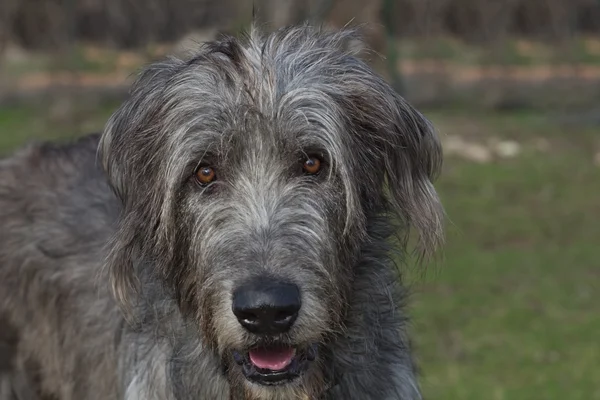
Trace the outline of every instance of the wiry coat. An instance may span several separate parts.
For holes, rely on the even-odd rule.
[[[189,60],[170,59],[145,68],[132,90],[130,97],[109,121],[101,138],[93,135],[67,145],[42,144],[25,149],[0,163],[0,322],[5,333],[0,374],[0,400],[48,398],[71,399],[283,399],[294,398],[412,400],[420,398],[403,311],[405,295],[394,258],[405,251],[408,228],[417,229],[421,254],[430,253],[442,238],[442,210],[431,182],[441,165],[440,145],[430,124],[354,54],[349,44],[355,35],[350,31],[327,33],[311,27],[286,28],[264,38],[255,32],[243,43],[231,37],[206,45]],[[264,387],[248,384],[231,360],[230,350],[250,347],[254,339],[240,328],[231,312],[231,290],[245,280],[257,276],[263,279],[290,279],[302,288],[303,306],[292,332],[277,339],[299,346],[317,342],[320,356],[301,381],[286,386]],[[318,177],[307,177],[297,172],[297,160],[310,152],[321,155],[328,168]],[[200,163],[214,165],[219,179],[210,187],[200,188],[191,178]],[[389,241],[399,231],[400,241]]]

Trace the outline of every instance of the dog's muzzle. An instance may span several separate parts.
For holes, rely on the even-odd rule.
[[[265,385],[273,385],[284,384],[300,377],[317,355],[317,346],[313,345],[303,348],[279,342],[272,339],[279,335],[286,334],[292,329],[302,305],[300,291],[297,285],[266,278],[252,280],[238,288],[233,292],[232,310],[241,326],[250,333],[256,336],[258,344],[247,351],[233,351],[233,357],[235,361],[242,369],[244,376],[250,381]]]

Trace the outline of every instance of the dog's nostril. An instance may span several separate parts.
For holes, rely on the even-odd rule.
[[[257,315],[246,312],[240,312],[236,314],[236,316],[239,320],[243,320],[248,322],[249,323],[254,323],[258,320],[258,316]]]
[[[280,311],[276,313],[274,320],[277,323],[284,323],[294,316],[296,314],[297,314],[298,310],[288,309],[284,311]]]
[[[297,285],[264,279],[260,281],[252,281],[238,288],[233,295],[232,311],[242,326],[249,331],[258,334],[278,334],[288,331],[293,325],[298,315],[301,305],[300,293]]]

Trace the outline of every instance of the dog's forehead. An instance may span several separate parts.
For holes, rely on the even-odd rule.
[[[173,125],[184,126],[189,134],[214,146],[228,149],[235,144],[261,149],[272,147],[330,147],[333,142],[340,147],[344,142],[339,136],[347,130],[348,112],[338,100],[343,96],[344,74],[351,71],[344,71],[343,52],[338,48],[312,42],[291,50],[281,43],[267,46],[268,42],[251,42],[246,45],[232,39],[222,43],[212,43],[203,53],[189,61],[188,65],[174,80],[166,94],[171,100]]]

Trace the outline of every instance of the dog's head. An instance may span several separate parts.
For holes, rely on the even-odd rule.
[[[264,38],[254,33],[243,43],[230,37],[206,45],[190,60],[171,59],[147,67],[134,86],[130,97],[110,119],[101,142],[102,160],[112,186],[123,203],[123,213],[108,263],[117,299],[126,307],[141,264],[150,269],[142,272],[163,282],[177,302],[184,318],[197,324],[200,339],[229,369],[230,380],[241,380],[253,394],[265,399],[287,390],[309,393],[319,386],[319,345],[343,330],[345,307],[353,286],[353,268],[367,240],[368,220],[384,212],[393,212],[395,220],[417,229],[424,252],[434,248],[441,235],[442,211],[431,181],[441,164],[440,146],[430,123],[349,49],[354,32],[325,33],[310,27],[284,29]]]

